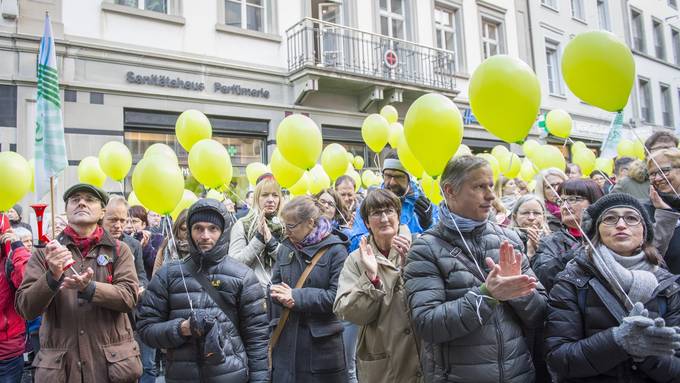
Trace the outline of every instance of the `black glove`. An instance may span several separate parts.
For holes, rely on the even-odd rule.
[[[432,216],[433,210],[433,206],[429,199],[422,194],[417,198],[414,206],[414,210],[419,222],[421,227],[426,230],[432,226],[433,221]]]
[[[195,310],[191,315],[189,319],[190,323],[190,328],[192,335],[197,338],[201,338],[210,331],[216,320],[211,316],[209,316],[205,310]]]

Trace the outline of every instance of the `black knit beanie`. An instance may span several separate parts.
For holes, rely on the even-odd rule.
[[[601,217],[603,213],[612,208],[619,207],[629,208],[637,211],[642,218],[645,234],[645,242],[652,242],[654,237],[653,228],[653,223],[647,211],[639,201],[639,200],[629,194],[621,193],[611,193],[604,196],[588,207],[582,216],[582,227],[589,238],[593,238]]]
[[[19,204],[15,204],[13,207],[13,208],[16,212],[20,219],[21,219],[23,210],[22,206]]]
[[[211,223],[219,227],[221,232],[224,230],[225,224],[223,217],[216,211],[212,209],[202,209],[195,212],[188,217],[188,221],[189,231],[195,223],[202,222],[206,222]]]

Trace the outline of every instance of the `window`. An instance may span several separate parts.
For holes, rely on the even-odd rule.
[[[670,87],[664,84],[660,84],[661,102],[661,106],[663,125],[667,127],[673,127],[673,120],[672,103],[670,91]]]
[[[225,0],[225,24],[239,28],[262,32],[266,32],[265,28],[266,0]]]
[[[641,52],[645,52],[645,46],[644,25],[642,15],[642,13],[636,10],[631,9],[631,24],[633,43],[633,49]]]
[[[672,45],[674,62],[676,65],[680,65],[680,31],[674,28],[671,28],[671,32],[672,40],[671,38]]]
[[[668,5],[673,8],[676,9],[677,9],[677,0],[668,0]]]
[[[0,109],[0,127],[17,127],[17,87],[10,85],[0,85],[0,105],[3,105]]]
[[[406,39],[405,30],[405,0],[380,0],[379,4],[380,12],[380,32],[382,35],[400,39]]]
[[[459,20],[459,14],[458,10],[439,6],[436,6],[434,11],[435,21],[436,47],[453,52],[453,60],[449,63],[447,63],[450,68],[450,72],[454,72],[459,70],[460,65],[458,64],[459,58],[461,62],[462,52],[459,52],[460,50],[458,31],[461,30]]]
[[[609,16],[609,9],[608,0],[597,0],[597,5],[598,17],[599,25],[600,29],[611,31]]]
[[[665,42],[663,30],[663,25],[660,20],[653,19],[653,33],[655,53],[656,57],[662,60],[666,60],[665,46]]]
[[[653,123],[653,114],[651,94],[649,80],[640,78],[638,80],[639,95],[640,107],[640,116],[642,121],[649,123]]]
[[[584,7],[583,0],[571,0],[571,13],[572,17],[580,20],[585,21],[585,12]]]
[[[486,18],[482,18],[482,43],[483,57],[484,59],[500,53],[504,53],[503,40],[503,33],[502,24],[498,21]]]
[[[121,5],[128,6],[145,10],[157,12],[162,13],[168,13],[167,0],[115,0],[115,3]]]
[[[90,95],[90,104],[97,104],[101,105],[104,104],[104,95],[103,93],[95,92],[91,92]]]
[[[77,102],[77,91],[73,90],[65,89],[64,92],[64,101],[67,102]]]
[[[558,8],[557,1],[558,0],[541,0],[541,4],[551,8],[556,9]]]
[[[549,93],[553,95],[562,95],[564,94],[561,81],[559,66],[559,46],[556,42],[546,41],[546,62],[548,78],[548,83]]]

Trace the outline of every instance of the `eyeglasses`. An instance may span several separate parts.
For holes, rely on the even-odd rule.
[[[335,206],[334,202],[328,201],[329,200],[320,199],[318,200],[319,204],[320,204],[328,208],[334,208]]]
[[[649,173],[649,178],[652,179],[659,177],[663,178],[665,176],[667,177],[673,169],[673,167],[671,166],[666,166],[668,167],[663,167],[659,168],[659,170],[652,172]]]
[[[390,173],[392,172],[383,172],[383,176],[385,184],[389,183],[390,180],[393,179],[398,182],[403,181],[407,179],[406,175],[400,172]]]
[[[301,221],[295,224],[285,224],[285,226],[286,230],[291,231],[295,229],[297,227],[303,222]]]
[[[564,196],[566,197],[562,197],[555,203],[559,206],[563,206],[566,203],[571,205],[577,203],[586,199],[586,198],[579,196]]]
[[[635,226],[641,223],[642,219],[639,215],[632,213],[631,214],[621,215],[611,214],[607,215],[602,218],[601,223],[608,226],[616,226],[622,218],[627,226]]]
[[[375,210],[370,213],[369,212],[369,217],[372,218],[377,219],[382,218],[383,214],[389,217],[396,215],[396,210],[392,208],[384,208],[386,209],[381,209]]]
[[[88,195],[78,196],[80,195],[74,195],[76,196],[72,196],[67,199],[67,202],[71,204],[77,204],[82,200],[83,200],[88,204],[92,204],[100,201],[96,197]]]
[[[525,217],[530,216],[543,216],[544,214],[543,212],[539,211],[521,211],[523,212],[518,212],[518,215],[521,216]]]

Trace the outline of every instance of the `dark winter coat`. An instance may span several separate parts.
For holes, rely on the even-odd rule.
[[[555,279],[558,273],[562,271],[570,260],[574,257],[575,252],[581,247],[582,242],[569,233],[566,227],[561,226],[559,230],[552,233],[540,239],[535,255],[531,259],[531,267],[541,283],[549,294],[555,282]]]

